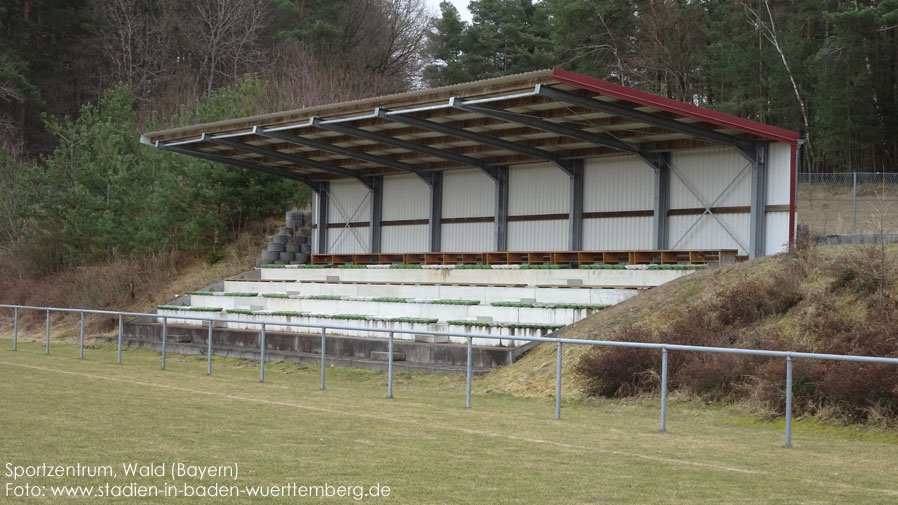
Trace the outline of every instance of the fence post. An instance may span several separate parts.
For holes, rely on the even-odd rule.
[[[265,340],[265,324],[263,323],[261,327],[260,342],[260,382],[264,382],[265,368],[264,370],[265,362],[265,351],[266,347]]]
[[[211,320],[208,323],[207,352],[207,375],[211,375],[212,357],[212,339],[213,327],[213,323]]]
[[[556,374],[556,393],[555,416],[556,419],[560,419],[561,409],[561,382],[562,360],[562,342],[559,341],[557,345]]]
[[[467,339],[467,347],[466,370],[466,408],[471,408],[471,400],[472,378],[472,337],[469,336]]]
[[[46,312],[46,335],[45,354],[48,355],[50,354],[50,312],[48,309]]]
[[[84,331],[85,319],[84,312],[81,310],[80,315],[79,352],[79,359],[83,359],[84,355]]]
[[[17,351],[17,344],[18,322],[18,309],[17,306],[14,310],[14,318],[13,341],[13,351]]]
[[[667,395],[668,385],[668,351],[666,348],[662,348],[662,365],[661,388],[661,411],[660,432],[666,432]]]
[[[786,377],[786,396],[785,419],[786,423],[785,444],[786,449],[792,447],[791,439],[792,432],[792,399],[793,393],[792,389],[793,373],[793,365],[791,356],[787,356]]]
[[[325,389],[325,362],[326,340],[326,328],[322,327],[321,336],[321,342],[320,346],[321,354],[321,368],[320,387],[321,391]]]
[[[391,399],[393,398],[393,355],[394,333],[389,331],[388,350],[388,393],[387,397]]]
[[[123,325],[123,318],[122,314],[119,314],[118,323],[118,336],[117,359],[117,363],[120,364],[122,363],[122,347]]]
[[[162,328],[162,345],[161,368],[164,370],[166,367],[166,352],[167,330],[167,317],[163,317]]]
[[[853,233],[857,233],[856,225],[857,219],[857,172],[853,172],[853,186],[852,209],[853,209],[852,216],[852,225]]]

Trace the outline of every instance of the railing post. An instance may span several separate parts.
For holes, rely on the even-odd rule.
[[[557,346],[556,373],[556,391],[555,414],[555,419],[560,419],[561,411],[561,390],[562,352],[562,342],[558,341]]]
[[[80,321],[79,344],[79,359],[83,359],[84,355],[84,334],[85,316],[83,310],[80,313]]]
[[[123,325],[123,318],[122,314],[119,314],[118,323],[118,335],[117,358],[117,363],[120,364],[122,363],[122,347]]]
[[[167,317],[163,317],[162,328],[162,345],[161,368],[164,370],[166,367],[166,354],[167,332]]]
[[[391,399],[393,398],[393,355],[394,333],[389,331],[388,350],[388,393],[387,397]]]
[[[667,395],[668,389],[668,351],[666,348],[662,348],[662,363],[661,386],[661,411],[660,432],[666,432]]]
[[[46,335],[45,352],[46,356],[50,354],[50,311],[46,309]]]
[[[786,396],[785,419],[786,428],[785,429],[785,448],[792,448],[791,438],[792,438],[792,400],[793,393],[792,389],[793,373],[793,365],[791,356],[787,356],[786,375]]]
[[[852,233],[857,233],[856,225],[857,219],[857,172],[853,172],[853,186],[852,209],[853,209],[852,216]]]
[[[262,324],[261,328],[260,341],[260,382],[264,382],[265,368],[265,351],[266,347],[265,340],[265,324]]]
[[[467,347],[466,370],[466,408],[471,408],[471,400],[472,378],[472,342],[473,338],[469,336],[467,339]]]
[[[326,341],[326,328],[322,327],[321,334],[321,341],[320,345],[321,357],[321,368],[320,387],[321,391],[325,389],[325,363]]]
[[[212,359],[212,346],[213,326],[213,322],[210,320],[208,323],[207,349],[207,375],[211,375]]]
[[[17,306],[14,310],[14,318],[13,341],[13,351],[17,351],[17,344],[18,322],[18,309]]]

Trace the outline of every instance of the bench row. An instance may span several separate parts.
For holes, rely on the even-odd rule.
[[[609,265],[624,264],[637,265],[660,264],[664,265],[683,264],[729,264],[746,258],[737,255],[737,250],[635,250],[631,251],[565,251],[511,252],[507,251],[476,253],[446,252],[360,254],[312,254],[312,264],[337,266],[349,264],[359,265],[382,264],[432,265],[511,265],[515,264],[538,265],[581,265],[602,264]]]

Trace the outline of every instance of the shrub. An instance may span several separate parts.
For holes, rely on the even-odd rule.
[[[262,295],[262,296],[266,298],[283,299],[289,299],[290,295],[285,293],[266,293]]]
[[[376,302],[393,303],[407,303],[407,298],[389,297],[379,297],[378,298],[374,298],[370,301]]]
[[[489,305],[497,307],[507,307],[526,308],[530,308],[534,307],[535,303],[533,302],[508,301],[499,301],[497,302],[491,302]]]
[[[253,314],[252,310],[248,309],[227,309],[225,312],[229,314],[236,314],[251,315]]]
[[[308,299],[313,300],[330,300],[335,301],[340,300],[343,298],[341,296],[337,295],[312,295],[314,296],[309,296]]]
[[[225,296],[236,297],[257,297],[259,293],[245,292],[226,292],[222,294]]]
[[[215,296],[216,293],[211,291],[194,291],[189,293],[190,295],[205,296]]]
[[[464,305],[471,306],[480,304],[480,300],[455,299],[439,299],[429,302],[433,304],[456,305]]]
[[[434,318],[426,318],[404,317],[396,317],[390,319],[391,322],[408,323],[433,324],[438,322],[438,319]]]

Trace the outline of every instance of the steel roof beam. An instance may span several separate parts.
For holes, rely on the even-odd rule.
[[[613,115],[625,117],[641,122],[684,133],[707,140],[735,147],[746,158],[754,163],[756,157],[755,144],[749,141],[744,141],[728,134],[709,129],[616,104],[583,96],[548,86],[537,84],[535,90],[537,94],[562,102],[588,108]]]
[[[157,140],[155,147],[162,149],[215,162],[226,164],[245,169],[279,177],[295,180],[303,183],[311,187],[314,191],[319,192],[321,188],[320,182],[311,180],[306,177],[280,169],[266,166],[242,160],[233,159],[196,150],[177,146],[169,146]]]
[[[426,183],[430,184],[432,180],[430,174],[413,165],[399,161],[387,159],[379,156],[334,145],[318,140],[305,138],[281,131],[268,131],[259,125],[253,128],[253,134],[281,140],[287,142],[341,155],[394,168],[401,171],[414,174],[423,179]],[[319,127],[321,120],[313,117],[308,121],[311,126]]]
[[[243,142],[220,138],[204,133],[201,140],[233,149],[251,152],[290,162],[298,165],[302,165],[318,169],[324,171],[357,179],[370,189],[371,181],[370,177],[363,176],[352,170],[340,167],[327,163],[309,159],[273,150]]]
[[[322,121],[316,125],[318,128],[372,141],[440,158],[447,161],[452,161],[461,164],[477,168],[484,168],[487,164],[482,160],[472,157],[463,155],[421,144],[389,136],[355,127],[348,126],[344,124]]]
[[[554,153],[509,141],[504,139],[450,126],[444,124],[407,115],[400,111],[392,112],[377,108],[377,113],[381,118],[405,124],[426,130],[433,131],[483,144],[492,145],[499,148],[555,163],[568,173],[571,169],[571,162]]]
[[[638,153],[640,150],[638,146],[620,140],[609,135],[602,135],[580,130],[532,116],[479,105],[470,104],[463,100],[455,97],[450,99],[450,106],[457,109],[503,120],[507,122],[520,124],[537,129],[562,135],[598,145],[615,149],[629,153]]]

